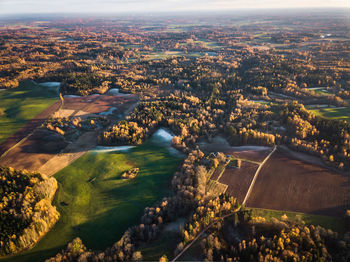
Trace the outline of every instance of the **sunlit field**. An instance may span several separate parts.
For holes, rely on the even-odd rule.
[[[54,203],[61,215],[59,222],[33,249],[8,261],[37,261],[54,255],[74,238],[79,236],[88,248],[101,250],[118,241],[126,229],[131,226],[139,223],[145,207],[153,205],[156,201],[169,194],[170,180],[181,161],[182,156],[173,152],[164,144],[159,144],[152,138],[143,145],[121,152],[115,152],[99,153],[91,151],[55,175],[59,183],[59,188]],[[131,180],[121,180],[121,174],[133,167],[139,167],[140,171],[136,178]]]
[[[30,120],[54,103],[58,98],[57,87],[49,87],[35,84],[34,82],[26,81],[21,83],[19,87],[14,89],[2,91],[0,93],[0,143],[10,136],[26,124]]]

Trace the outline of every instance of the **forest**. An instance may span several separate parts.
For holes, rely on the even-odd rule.
[[[45,234],[50,230],[57,221],[60,216],[55,207],[51,205],[53,198],[58,187],[57,182],[54,178],[49,178],[38,173],[30,173],[25,170],[19,171],[9,167],[0,167],[0,195],[1,199],[0,206],[1,213],[0,228],[0,255],[2,256],[16,253],[32,246]]]

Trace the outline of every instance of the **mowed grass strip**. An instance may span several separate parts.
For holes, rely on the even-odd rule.
[[[219,196],[221,194],[226,192],[228,185],[220,183],[220,182],[210,179],[207,184],[206,189],[206,191],[210,194],[217,196]]]
[[[323,227],[327,229],[330,229],[334,231],[339,233],[343,233],[344,229],[344,221],[342,218],[338,217],[326,216],[310,214],[305,213],[295,212],[276,210],[256,208],[245,208],[251,210],[252,210],[252,216],[258,216],[263,217],[267,220],[271,220],[271,218],[281,219],[282,216],[287,215],[288,219],[293,221],[300,220],[304,221],[306,225],[313,225],[317,226],[318,225]]]
[[[350,107],[334,107],[314,108],[310,108],[309,106],[308,110],[315,114],[315,115],[320,116],[327,119],[331,119],[344,120],[348,122],[350,122]]]
[[[47,87],[35,84],[34,82],[26,81],[20,84],[18,88],[2,91],[0,93],[0,143],[6,140],[5,139],[13,134],[22,127],[30,120],[50,106],[58,99],[57,87]]]
[[[38,244],[35,248],[26,252],[20,256],[14,257],[12,261],[42,261],[54,255],[63,248],[75,237],[80,237],[88,248],[102,250],[118,241],[128,227],[139,224],[144,208],[152,205],[157,201],[170,194],[170,181],[182,159],[181,155],[170,154],[169,148],[155,143],[152,139],[142,145],[123,152],[100,153],[89,152],[69,166],[53,176],[59,181],[59,189],[55,198],[54,203],[61,215],[60,219],[56,225]],[[136,166],[141,169],[135,179],[128,180],[121,179],[122,173]]]

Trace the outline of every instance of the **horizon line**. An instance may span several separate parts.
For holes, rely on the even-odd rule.
[[[23,16],[29,16],[38,15],[43,16],[47,15],[54,16],[80,15],[85,16],[90,15],[94,16],[103,15],[137,15],[141,14],[148,15],[174,14],[178,15],[181,14],[191,14],[195,13],[202,14],[230,13],[234,13],[236,11],[242,12],[243,11],[247,13],[251,12],[266,11],[285,11],[283,12],[308,11],[314,12],[323,11],[330,11],[329,9],[332,9],[332,11],[350,12],[350,7],[340,7],[336,6],[332,7],[328,7],[278,7],[274,8],[270,7],[262,8],[241,8],[223,9],[209,10],[205,9],[197,10],[176,10],[172,11],[158,10],[151,11],[147,10],[123,11],[107,11],[85,12],[84,11],[78,12],[74,11],[70,12],[69,11],[51,12],[26,12],[0,13],[0,18],[4,17]],[[16,17],[19,19],[20,17]]]

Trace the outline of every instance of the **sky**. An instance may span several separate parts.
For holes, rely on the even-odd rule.
[[[193,11],[209,11],[230,10],[253,9],[295,8],[316,8],[333,7],[338,8],[345,7],[350,8],[350,0],[0,0],[0,14],[51,13],[115,13],[150,12]]]

